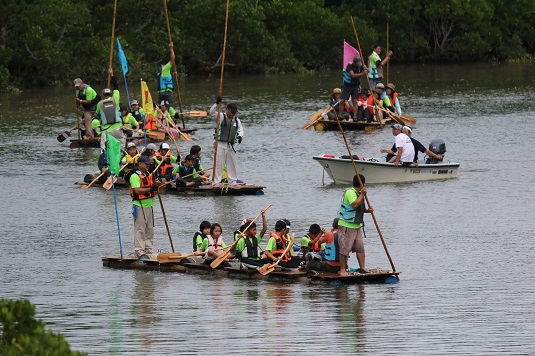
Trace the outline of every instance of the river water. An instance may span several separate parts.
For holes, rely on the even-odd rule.
[[[96,187],[84,191],[72,184],[96,168],[98,149],[71,149],[55,137],[76,122],[72,88],[32,89],[18,95],[0,94],[0,180],[3,192],[1,242],[3,256],[0,275],[0,298],[27,298],[36,305],[37,315],[54,331],[63,333],[73,349],[95,354],[338,354],[533,354],[535,327],[533,311],[535,250],[533,141],[535,137],[534,66],[529,64],[503,65],[425,66],[391,66],[390,79],[396,84],[405,111],[419,120],[412,134],[426,145],[434,138],[446,140],[446,159],[462,163],[457,180],[369,186],[369,198],[401,281],[390,285],[323,286],[235,280],[193,275],[113,270],[102,267],[100,256],[120,253],[113,194]],[[266,186],[265,195],[236,197],[181,197],[166,195],[162,196],[176,251],[189,251],[193,234],[203,219],[221,223],[226,241],[243,218],[252,217],[272,202],[268,215],[269,230],[279,218],[289,218],[296,236],[302,236],[313,222],[329,228],[345,186],[334,186],[311,156],[324,153],[347,154],[340,133],[297,130],[315,110],[325,106],[331,89],[339,83],[339,72],[323,72],[305,76],[240,76],[229,74],[224,81],[224,100],[237,102],[246,134],[238,150],[238,173],[241,180]],[[188,77],[180,82],[185,110],[207,110],[218,94],[218,78]],[[379,149],[393,144],[391,129],[368,132],[346,132],[354,155],[379,157]],[[179,142],[182,151],[187,152],[193,143],[204,147],[204,165],[211,166],[213,123],[207,118],[188,119],[187,126],[199,128],[192,143]],[[132,252],[133,227],[127,190],[118,190],[117,203],[124,254]],[[391,268],[371,219],[367,220],[367,267]],[[170,250],[160,207],[155,204],[156,248]],[[130,84],[134,96],[139,95],[138,85]]]

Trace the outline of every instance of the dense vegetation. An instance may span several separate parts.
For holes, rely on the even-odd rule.
[[[350,0],[230,0],[227,52],[228,70],[253,73],[272,72],[298,72],[340,66],[341,46],[344,39],[357,46],[349,16],[353,16],[365,56],[369,55],[373,42],[386,43],[386,23],[389,22],[389,44],[395,53],[392,60],[409,62],[420,61],[487,61],[531,58],[535,52],[535,19],[532,0],[406,0],[402,2],[389,0],[364,1]],[[19,86],[64,84],[78,76],[93,82],[105,79],[108,65],[114,0],[2,0],[0,11],[0,91]],[[226,0],[167,0],[178,68],[183,73],[200,73],[219,70],[217,62],[222,50]],[[163,0],[118,0],[116,34],[121,41],[129,62],[129,78],[154,78],[160,61],[169,51]],[[114,54],[114,67],[118,68],[117,58]]]
[[[46,330],[44,322],[34,319],[35,308],[28,300],[12,300],[0,299],[0,323],[2,326],[0,329],[0,355],[7,356],[30,355],[56,355],[60,356],[79,355],[86,355],[79,352],[71,351],[69,344],[65,341],[63,336]]]

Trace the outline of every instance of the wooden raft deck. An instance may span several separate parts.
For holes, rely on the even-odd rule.
[[[399,272],[392,272],[384,269],[376,268],[370,269],[371,272],[365,274],[353,272],[347,277],[342,277],[335,273],[325,273],[309,272],[298,270],[286,270],[278,269],[265,276],[258,273],[256,269],[242,269],[239,262],[230,262],[231,267],[213,269],[208,265],[203,264],[199,258],[190,258],[186,259],[181,262],[159,263],[158,261],[140,261],[136,258],[132,257],[124,257],[123,261],[119,256],[104,256],[102,259],[103,266],[109,268],[126,270],[130,269],[165,272],[173,272],[193,274],[210,275],[217,277],[225,277],[241,279],[246,279],[265,280],[283,282],[295,282],[315,284],[330,284],[335,286],[362,283],[396,283]]]

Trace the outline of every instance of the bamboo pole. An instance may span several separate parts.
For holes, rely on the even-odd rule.
[[[108,77],[107,86],[109,89],[111,82],[111,78],[112,60],[113,56],[114,40],[115,26],[116,18],[117,0],[115,0],[114,3],[114,9],[112,27],[112,31],[110,49],[109,67],[108,72]]]
[[[179,106],[179,110],[182,122],[183,129],[185,129],[185,126],[183,110],[181,98],[181,94],[179,86],[178,75],[176,68],[176,64],[173,60],[173,72],[176,86],[177,90],[177,98]],[[172,58],[175,58],[174,47],[171,34],[170,25],[167,6],[167,0],[164,0],[164,5],[166,18],[167,28],[169,40],[169,44]]]
[[[223,49],[221,63],[220,83],[219,88],[218,96],[222,98],[223,90],[224,68],[225,64],[226,44],[228,28],[229,8],[230,4],[230,0],[227,0],[226,9],[226,13],[224,33]],[[217,167],[217,157],[218,143],[218,139],[220,124],[221,103],[217,104],[216,128],[214,148],[214,158],[213,165],[212,178],[215,178],[215,174]],[[218,184],[220,182],[213,182],[214,184]]]

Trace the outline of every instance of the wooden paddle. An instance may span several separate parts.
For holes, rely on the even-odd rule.
[[[174,252],[176,253],[162,253],[158,254],[157,259],[159,263],[163,263],[178,262],[182,260],[183,259],[191,257],[196,256],[202,255],[204,253],[194,252],[189,254],[183,255],[179,252]]]
[[[228,258],[231,252],[236,246],[239,241],[245,234],[248,229],[252,224],[254,222],[266,211],[273,205],[269,204],[266,208],[261,211],[248,225],[240,235],[236,239],[231,246],[227,248],[227,250],[217,257],[210,265],[210,267],[214,269],[216,268],[223,262]]]
[[[416,124],[416,119],[413,118],[407,115],[400,115],[384,108],[383,107],[377,106],[378,109],[385,112],[386,113],[395,121],[403,125],[411,124],[412,125]]]
[[[207,111],[186,111],[188,112],[183,112],[183,114],[186,114],[193,117],[205,117],[209,114],[208,113]]]
[[[95,178],[92,182],[89,182],[91,183],[87,185],[87,184],[81,186],[81,189],[87,189],[89,188],[103,176],[106,172],[102,171],[100,175]]]
[[[118,174],[124,170],[124,168],[132,162],[138,157],[142,154],[145,149],[144,147],[141,151],[129,160],[122,166],[121,166],[119,171]],[[111,189],[112,185],[112,177],[111,174],[103,185],[103,189],[104,188],[107,190]],[[117,177],[115,175],[113,183],[116,181]]]
[[[279,256],[275,262],[270,264],[266,264],[261,267],[258,268],[257,271],[264,276],[274,271],[276,266],[277,266],[284,256],[288,253],[289,249],[293,247],[294,241],[294,235],[296,234],[292,234],[290,240],[287,245],[286,248],[281,256]]]
[[[181,138],[188,141],[192,141],[191,137],[185,133],[182,132],[176,125],[172,120],[168,120],[166,116],[165,119],[167,124],[169,124],[169,123],[178,131]],[[164,116],[163,112],[161,110],[157,105],[156,107],[157,111],[163,116]],[[174,138],[169,131],[169,135],[174,141]],[[177,149],[178,151],[178,146]]]
[[[300,127],[300,129],[305,129],[305,130],[313,126],[324,117],[321,116],[328,113],[335,108],[334,107],[332,104],[329,108],[321,112],[319,112],[311,116],[310,119],[313,121]],[[340,100],[336,103],[339,104]],[[312,120],[313,116],[315,118]]]
[[[76,126],[70,129],[59,135],[58,135],[57,139],[60,143],[61,142],[65,141],[66,138],[71,136],[71,132],[76,129],[78,129],[81,122],[79,122]]]
[[[115,0],[114,3],[114,10],[112,26],[112,31],[110,49],[109,68],[108,73],[108,77],[107,86],[109,89],[111,80],[111,75],[110,71],[112,67],[113,50],[114,46],[114,38],[115,28],[116,16],[117,4],[117,0]]]
[[[159,189],[169,184],[173,183],[173,181],[170,181],[166,182],[160,185],[158,189]],[[180,178],[187,178],[195,174],[201,173],[199,172],[194,172],[192,173],[191,173]],[[212,169],[212,167],[208,168],[207,167],[207,171],[209,169]],[[204,170],[205,169],[201,170],[204,171]]]

